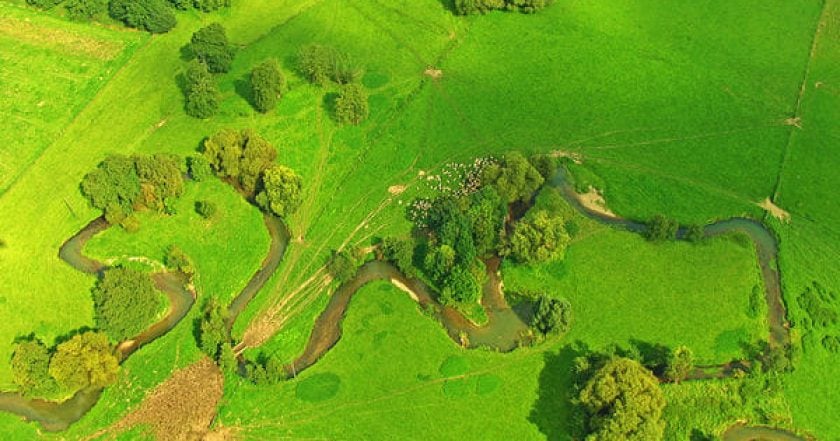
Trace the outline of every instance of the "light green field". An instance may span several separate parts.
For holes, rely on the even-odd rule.
[[[763,307],[759,318],[750,318],[748,314],[750,293],[756,284],[761,284],[753,246],[738,244],[728,239],[718,239],[697,246],[684,242],[652,244],[638,235],[602,227],[570,245],[565,261],[536,266],[506,265],[503,270],[506,291],[540,293],[568,299],[573,307],[573,326],[567,338],[583,341],[595,347],[603,347],[612,341],[623,346],[635,341],[674,347],[684,344],[692,349],[700,364],[722,363],[744,357],[741,345],[767,339]]]
[[[374,237],[408,233],[403,205],[419,192],[418,171],[433,171],[446,162],[507,151],[544,152],[560,149],[582,153],[584,166],[604,180],[607,204],[620,215],[640,219],[661,212],[685,222],[702,222],[739,215],[764,216],[754,203],[774,194],[784,158],[778,203],[794,215],[791,225],[775,225],[782,239],[781,268],[794,320],[802,315],[792,298],[814,279],[840,294],[835,257],[840,252],[836,193],[838,125],[838,1],[825,0],[824,25],[809,71],[800,111],[795,105],[823,4],[820,0],[727,2],[712,0],[681,4],[678,12],[663,0],[562,0],[536,15],[500,13],[456,18],[437,0],[420,0],[394,5],[382,0],[240,0],[230,9],[211,14],[182,13],[173,32],[156,36],[89,25],[72,24],[0,2],[0,27],[7,16],[125,46],[111,61],[94,60],[36,45],[37,36],[11,37],[0,29],[0,112],[6,125],[0,156],[0,270],[0,359],[9,359],[13,337],[34,331],[48,339],[92,322],[89,290],[94,278],[79,274],[57,258],[58,246],[96,216],[78,192],[80,178],[109,153],[193,153],[203,138],[223,127],[254,128],[278,147],[280,161],[300,172],[305,183],[304,205],[288,221],[294,238],[281,267],[234,326],[237,337],[284,299],[288,306],[271,318],[280,331],[248,356],[263,350],[288,360],[300,352],[326,299],[324,289],[295,290],[324,264],[331,250],[346,244],[368,244]],[[738,341],[754,341],[766,332],[763,320],[746,317],[747,295],[759,278],[752,249],[724,239],[697,246],[680,243],[652,246],[635,235],[594,227],[570,248],[567,263],[538,269],[506,268],[507,286],[541,287],[572,300],[575,320],[569,339],[504,355],[457,349],[434,321],[420,315],[405,295],[381,283],[367,288],[354,300],[341,343],[299,380],[262,390],[244,383],[228,383],[219,421],[251,439],[270,437],[386,438],[455,439],[564,439],[569,341],[582,340],[596,346],[636,338],[655,343],[690,345],[704,361],[719,362],[739,355]],[[197,262],[200,289],[229,300],[261,261],[268,242],[258,213],[217,182],[190,186],[173,218],[143,215],[141,231],[132,235],[113,229],[91,242],[88,252],[98,257],[141,255],[160,260],[164,247],[176,242]],[[197,357],[192,335],[194,311],[175,330],[130,358],[117,385],[65,436],[75,439],[109,424],[135,405],[149,388]],[[336,46],[365,68],[364,82],[371,91],[371,118],[359,127],[336,127],[322,104],[330,91],[310,86],[293,72],[293,56],[301,45],[313,42]],[[219,79],[224,98],[221,114],[203,122],[185,116],[176,78],[185,66],[179,52],[196,28],[220,20],[239,49],[232,71]],[[837,357],[818,348],[806,351],[797,372],[784,378],[794,425],[826,439],[840,436],[831,417],[840,411],[834,397]],[[290,85],[276,111],[256,114],[243,97],[249,68],[268,57],[279,59]],[[720,412],[697,405],[696,420],[717,433],[734,419],[757,417],[747,410]],[[223,216],[209,226],[189,209],[197,197],[217,200]],[[465,380],[444,382],[438,368],[450,357],[463,357],[469,366]],[[0,413],[0,427],[23,438],[35,437],[35,427]],[[694,383],[684,391],[669,386],[668,395],[682,404],[699,402],[705,389]],[[0,363],[0,390],[13,388],[8,363]],[[444,71],[439,81],[422,75],[429,65]],[[784,124],[790,115],[802,115],[802,130]],[[708,389],[724,400],[729,392],[716,382]],[[321,400],[337,377],[341,383],[334,397]],[[389,185],[408,185],[404,194],[389,195]],[[686,439],[683,429],[669,432],[669,439]]]

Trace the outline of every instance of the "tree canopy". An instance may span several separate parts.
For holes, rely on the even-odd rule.
[[[191,38],[190,49],[197,59],[201,62],[205,64],[211,73],[223,73],[229,71],[232,64],[235,53],[235,49],[228,40],[224,27],[219,23],[213,23],[196,31]]]
[[[492,10],[501,10],[518,11],[524,13],[533,13],[550,5],[553,0],[454,0],[454,12],[460,15],[482,14]]]
[[[560,216],[550,216],[546,210],[539,210],[535,212],[530,212],[526,217],[517,222],[509,239],[509,254],[517,261],[527,263],[534,263],[557,259],[561,259],[569,242],[570,238],[565,229],[565,222]]]
[[[665,424],[662,418],[665,400],[657,380],[652,373],[635,361],[626,358],[614,357],[606,362],[586,383],[580,392],[579,401],[586,412],[588,430],[587,441],[643,441],[658,440],[662,438]]]
[[[195,118],[204,119],[211,117],[217,113],[221,103],[221,95],[215,80],[204,63],[194,59],[188,66],[184,76],[185,82],[184,90],[185,98],[185,110],[187,114]]]
[[[369,114],[368,95],[363,85],[354,81],[353,83],[343,84],[335,101],[335,107],[336,117],[339,123],[347,125],[358,125],[367,118]]]
[[[693,354],[691,350],[683,345],[671,351],[666,362],[665,373],[665,377],[669,380],[677,383],[684,380],[690,373],[694,365],[693,362]]]
[[[358,81],[361,77],[361,70],[355,66],[348,56],[331,47],[318,44],[310,44],[299,48],[297,59],[297,67],[301,74],[311,82],[322,86],[326,85],[330,80],[340,84],[346,84]]]
[[[174,28],[177,23],[176,19],[168,4],[165,0],[110,0],[109,7],[109,14],[115,19],[124,22],[127,26],[145,30],[152,33],[164,33]]]
[[[264,209],[281,217],[285,217],[295,212],[302,202],[302,179],[291,169],[281,165],[275,165],[265,170],[262,179],[262,190],[257,194],[256,199],[258,205]]]
[[[526,201],[544,184],[544,179],[537,169],[519,152],[509,152],[499,162],[488,165],[482,175],[482,183],[494,186],[502,198],[508,203],[520,201]]]
[[[42,396],[50,394],[56,391],[57,387],[55,380],[49,373],[49,366],[51,355],[48,347],[44,345],[42,341],[33,338],[19,342],[16,346],[12,357],[11,364],[13,379],[19,390],[24,396]]]
[[[272,165],[277,155],[276,149],[267,141],[251,130],[240,131],[225,129],[205,140],[203,146],[205,155],[216,174],[223,178],[233,178],[247,194],[254,193],[258,182],[264,171]]]
[[[675,239],[677,232],[679,228],[679,224],[674,220],[668,218],[661,214],[657,214],[650,220],[646,234],[647,239],[654,242],[658,242]]]
[[[55,352],[50,361],[49,372],[61,386],[70,391],[76,391],[89,386],[96,387],[103,387],[115,382],[119,366],[119,362],[105,334],[93,331],[88,331],[77,335],[58,345]]]
[[[571,319],[571,305],[569,301],[542,296],[537,299],[534,315],[531,326],[544,335],[552,333],[563,333],[569,330]]]
[[[255,108],[260,112],[265,113],[275,108],[277,103],[280,98],[285,83],[285,79],[276,60],[271,59],[259,64],[252,69],[250,82],[252,90],[252,97]]]
[[[104,331],[115,341],[121,341],[134,337],[151,324],[160,309],[161,300],[150,277],[146,274],[136,270],[125,268],[113,268],[105,271],[101,279],[92,290],[95,310],[95,319],[98,327]]]

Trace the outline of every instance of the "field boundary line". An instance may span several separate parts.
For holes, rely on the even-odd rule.
[[[794,105],[793,112],[791,118],[795,125],[801,116],[801,107],[803,98],[805,94],[813,62],[817,52],[821,32],[827,24],[827,16],[828,6],[833,0],[823,0],[821,10],[817,20],[807,61],[806,61],[800,86]],[[775,186],[774,191],[771,197],[772,202],[776,203],[779,196],[785,167],[790,155],[790,150],[796,131],[802,129],[797,125],[790,128],[788,139],[784,147]]]
[[[44,154],[62,140],[68,128],[74,125],[82,114],[86,112],[101,96],[111,83],[123,72],[125,68],[136,60],[137,54],[147,47],[156,35],[152,35],[147,38],[115,72],[105,81],[92,98],[79,109],[76,113],[59,131],[55,139],[46,146],[20,170],[4,189],[0,189],[0,198],[12,189],[23,176],[27,174],[34,164],[38,162]]]

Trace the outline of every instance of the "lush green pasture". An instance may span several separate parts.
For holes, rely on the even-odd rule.
[[[574,323],[568,337],[581,340],[598,348],[612,342],[624,345],[634,341],[670,346],[687,345],[694,351],[699,363],[719,363],[743,357],[741,345],[766,339],[767,332],[763,315],[766,308],[762,307],[757,317],[749,317],[750,294],[754,286],[761,283],[754,250],[749,242],[744,245],[724,238],[697,245],[684,242],[650,243],[639,235],[602,227],[570,245],[564,261],[534,266],[506,265],[503,270],[506,290],[510,292],[544,293],[553,296],[566,298],[572,303]]]
[[[782,239],[781,262],[786,301],[797,329],[802,335],[804,353],[796,371],[786,379],[787,393],[796,424],[809,429],[821,439],[840,439],[840,428],[836,423],[836,415],[840,414],[840,401],[836,398],[839,387],[838,353],[827,350],[820,341],[825,337],[840,335],[840,325],[806,327],[805,318],[811,318],[800,302],[800,296],[816,282],[835,295],[822,305],[840,314],[840,305],[836,296],[840,294],[840,269],[836,263],[840,252],[840,231],[838,227],[840,195],[836,190],[840,184],[840,149],[840,43],[840,2],[828,0],[822,18],[822,26],[816,38],[809,71],[804,81],[800,113],[802,129],[793,131],[788,148],[788,156],[781,173],[778,204],[791,212],[791,224],[775,225]]]
[[[259,267],[268,250],[269,237],[257,208],[247,203],[234,189],[218,180],[213,179],[206,182],[188,182],[185,193],[176,204],[177,214],[170,216],[147,212],[138,216],[141,226],[139,232],[129,233],[120,228],[112,228],[91,240],[85,251],[87,255],[103,260],[114,259],[118,262],[132,256],[143,256],[163,263],[168,246],[177,244],[193,261],[196,268],[196,286],[199,294],[216,296],[228,303],[244,287],[248,280]],[[194,209],[197,200],[207,200],[217,204],[219,210],[212,219],[203,219]]]
[[[62,128],[70,122],[148,37],[144,34],[68,23],[7,2],[0,2],[0,81],[3,90],[0,96],[0,195],[4,192],[61,133]]]

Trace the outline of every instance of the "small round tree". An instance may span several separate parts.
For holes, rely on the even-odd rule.
[[[281,165],[275,165],[265,170],[262,179],[262,190],[257,194],[256,199],[259,206],[268,211],[282,217],[292,214],[298,207],[302,200],[302,179],[291,169]]]
[[[191,39],[190,48],[198,60],[206,64],[210,72],[217,73],[223,73],[229,71],[235,54],[235,50],[229,43],[224,27],[218,23],[213,23],[195,32]]]
[[[256,109],[260,112],[265,113],[273,109],[281,96],[282,89],[285,83],[285,79],[281,71],[277,61],[272,59],[264,62],[258,65],[252,70],[251,77],[251,82],[253,103]]]
[[[358,125],[368,117],[369,112],[367,91],[361,84],[355,83],[350,83],[342,86],[335,102],[335,109],[337,120],[342,124],[347,124]]]

